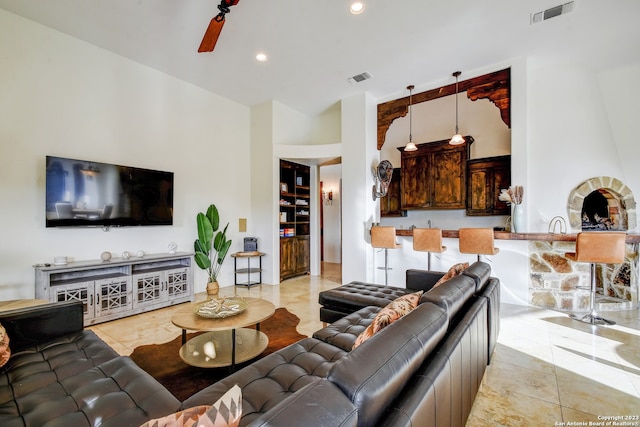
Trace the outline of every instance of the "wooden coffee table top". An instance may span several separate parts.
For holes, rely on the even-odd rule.
[[[199,331],[219,331],[240,328],[257,324],[267,319],[273,315],[275,311],[275,305],[267,300],[256,298],[244,298],[248,305],[245,311],[236,315],[220,319],[216,319],[206,318],[198,315],[194,312],[198,305],[202,304],[205,301],[200,301],[192,303],[186,304],[182,307],[172,316],[171,320],[173,324],[181,329]]]

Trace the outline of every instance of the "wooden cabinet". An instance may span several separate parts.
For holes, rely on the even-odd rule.
[[[392,178],[385,197],[380,198],[380,211],[381,217],[394,217],[407,216],[406,210],[401,209],[401,196],[402,198],[401,189],[401,168],[393,168]]]
[[[35,266],[35,298],[56,302],[75,300],[82,301],[84,308],[84,324],[89,325],[115,319],[179,303],[191,301],[193,297],[192,274],[192,254],[158,254],[128,259],[116,258],[104,263],[102,260],[73,262],[65,265],[55,265],[51,266],[39,265]]]
[[[310,222],[311,218],[310,207],[311,194],[310,189],[310,167],[292,162],[280,160],[280,214],[280,275],[283,279],[310,272]]]
[[[466,182],[467,160],[469,156],[469,146],[473,141],[473,137],[467,136],[464,144],[455,146],[448,143],[449,140],[445,140],[421,144],[417,144],[418,150],[411,152],[405,151],[401,148],[401,204],[401,209],[466,209]]]
[[[280,273],[281,279],[285,279],[296,276],[308,273],[310,270],[310,240],[309,236],[295,236],[280,239]]]
[[[499,200],[500,191],[509,187],[511,183],[511,155],[502,156],[487,158],[468,160],[467,215],[472,216],[499,215],[510,215],[510,208],[507,203]]]

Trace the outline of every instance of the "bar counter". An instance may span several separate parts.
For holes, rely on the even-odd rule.
[[[558,241],[575,242],[577,233],[566,234],[556,233],[514,233],[503,231],[495,231],[494,234],[496,240],[514,240],[537,241],[544,241],[551,242]],[[640,234],[636,233],[627,233],[626,243],[640,243]],[[445,238],[458,238],[458,230],[443,230],[441,235]],[[412,229],[396,229],[396,236],[412,237]]]

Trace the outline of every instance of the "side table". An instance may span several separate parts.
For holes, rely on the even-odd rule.
[[[234,281],[236,286],[245,286],[248,288],[262,283],[262,275],[261,258],[266,254],[258,251],[251,251],[249,252],[238,252],[230,255],[234,258]],[[238,258],[245,258],[247,261],[247,268],[238,268],[237,263]],[[258,267],[251,267],[251,258],[253,258],[258,257]],[[238,282],[238,275],[241,275],[246,273],[246,282]],[[252,275],[258,274],[258,280],[252,280]]]

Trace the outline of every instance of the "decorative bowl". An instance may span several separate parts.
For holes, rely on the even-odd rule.
[[[248,306],[247,302],[241,297],[229,297],[227,298],[213,299],[198,305],[193,312],[199,316],[207,318],[224,318],[236,315],[242,313]]]

